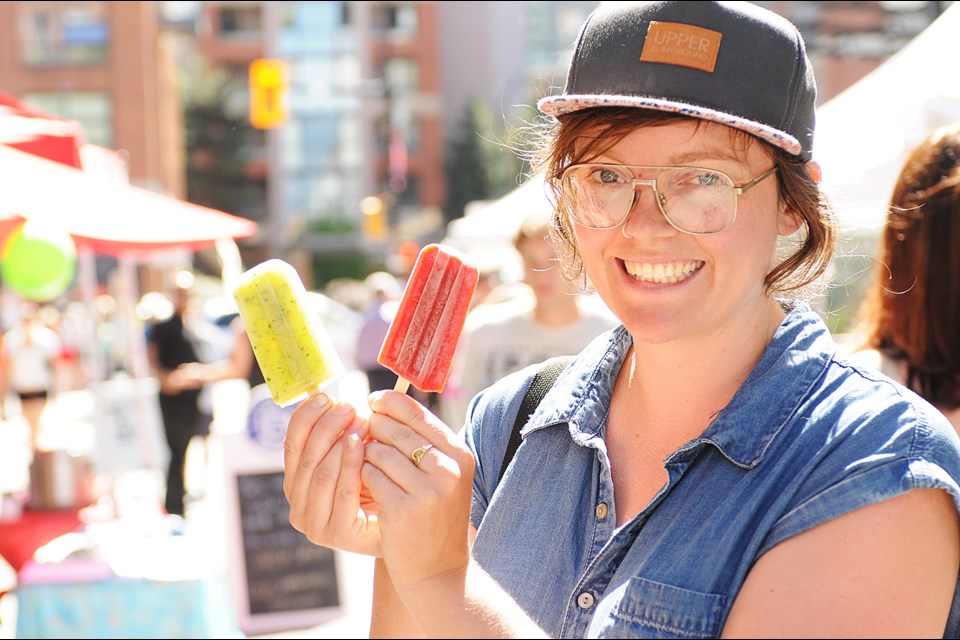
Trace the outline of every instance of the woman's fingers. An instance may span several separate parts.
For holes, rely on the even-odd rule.
[[[343,446],[340,440],[341,435],[353,421],[354,413],[350,405],[329,403],[317,412],[305,411],[304,419],[317,416],[298,454],[291,454],[285,443],[285,493],[291,505],[290,523],[299,530],[304,531],[309,522],[312,526],[326,526],[332,506],[334,491],[340,475]],[[298,416],[296,412],[291,419],[291,425]]]
[[[305,475],[311,473],[317,462],[324,457],[348,421],[345,417],[340,421],[331,422],[328,416],[332,411],[334,404],[327,394],[320,393],[300,404],[294,411],[289,421],[283,443],[284,493],[289,501],[295,493],[295,487],[302,490]],[[312,446],[307,450],[307,442],[313,439]]]
[[[450,428],[415,399],[405,394],[390,390],[375,392],[369,396],[369,404],[374,413],[370,418],[371,438],[390,444],[400,450],[410,454],[419,447],[430,444],[445,450],[448,445],[459,443],[460,439]]]
[[[402,584],[408,584],[456,569],[469,560],[468,530],[473,478],[475,464],[473,456],[460,437],[412,397],[393,391],[382,391],[370,395],[369,440],[365,446],[365,461],[361,476],[378,506],[376,526],[380,536],[380,548],[393,580]]]
[[[363,463],[362,442],[366,435],[367,423],[357,416],[352,405],[332,402],[329,398],[319,396],[306,401],[296,409],[290,420],[284,446],[284,492],[290,504],[290,523],[315,543],[357,552],[375,554],[379,552],[379,535],[360,506],[363,502],[368,507],[372,504],[361,483],[360,470]]]
[[[331,546],[342,548],[346,545],[359,542],[359,546],[351,547],[354,551],[379,556],[379,532],[376,528],[376,504],[370,497],[361,480],[361,470],[364,464],[364,433],[358,425],[350,428],[342,437],[340,445],[342,449],[340,474],[336,484],[330,513],[331,531],[333,538]]]

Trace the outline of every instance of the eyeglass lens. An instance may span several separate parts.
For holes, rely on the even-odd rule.
[[[736,214],[737,195],[735,186],[727,174],[707,169],[686,167],[664,167],[650,173],[643,178],[636,178],[635,168],[621,166],[593,164],[572,166],[564,176],[565,188],[571,204],[573,217],[584,226],[596,228],[610,228],[619,225],[629,214],[640,187],[655,182],[660,210],[672,225],[683,231],[691,233],[714,233],[729,228]]]

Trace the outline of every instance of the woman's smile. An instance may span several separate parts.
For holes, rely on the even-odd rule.
[[[627,273],[637,281],[661,284],[672,284],[685,281],[704,265],[704,261],[673,261],[652,263],[648,262],[633,262],[624,260],[623,264]]]

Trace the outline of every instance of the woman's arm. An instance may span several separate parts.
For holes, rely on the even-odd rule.
[[[452,637],[473,638],[491,637],[546,638],[546,635],[499,585],[476,565],[472,565],[464,577],[449,575],[431,584],[427,583],[405,590],[409,605],[397,591],[382,559],[377,559],[375,564],[374,591],[370,630],[370,638],[395,638]],[[424,621],[422,625],[417,622],[418,617]]]
[[[371,617],[369,638],[421,638],[426,637],[423,631],[413,618],[396,591],[391,580],[386,566],[382,559],[378,558],[375,561]]]
[[[377,588],[371,633],[379,635],[406,635],[419,632],[431,637],[545,637],[544,633],[519,606],[469,555],[475,531],[469,521],[474,469],[474,455],[449,428],[409,396],[391,390],[371,394],[370,436],[362,476],[377,504],[383,562],[378,564]],[[410,454],[424,445],[432,445],[417,462]]]
[[[747,577],[724,627],[722,637],[814,638],[819,637],[871,638],[898,637],[943,637],[960,566],[960,523],[951,497],[941,490],[913,490],[903,495],[853,511],[777,545],[759,559]]]

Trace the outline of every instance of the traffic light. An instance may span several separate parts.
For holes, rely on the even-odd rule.
[[[289,74],[288,65],[285,60],[273,59],[256,59],[249,65],[250,121],[255,128],[262,129],[276,128],[286,122],[289,117],[287,98],[289,83]]]
[[[364,236],[370,240],[379,241],[385,239],[387,235],[386,210],[386,204],[382,198],[378,196],[369,196],[361,199],[359,205],[360,211],[362,215],[362,227]]]

